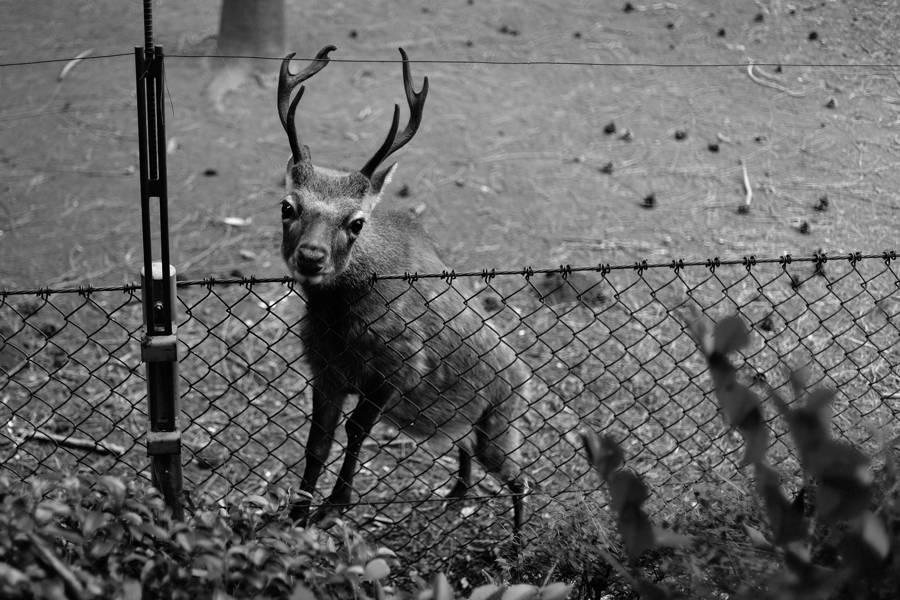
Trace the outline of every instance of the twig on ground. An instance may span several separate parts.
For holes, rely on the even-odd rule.
[[[749,209],[752,199],[752,187],[751,187],[747,170],[746,165],[742,159],[740,162],[742,168],[743,174],[743,182],[746,194],[745,199],[744,205]]]
[[[653,10],[658,10],[667,9],[678,10],[678,5],[670,2],[663,2],[645,6],[632,5],[633,10],[640,12],[648,11]]]
[[[36,430],[31,433],[23,436],[23,441],[30,439],[54,443],[61,446],[102,453],[112,454],[118,456],[125,454],[125,449],[118,445],[103,441],[96,441],[88,439],[61,435]]]
[[[93,51],[93,48],[90,48],[80,53],[70,61],[65,64],[58,77],[58,81],[62,81],[74,67],[86,57],[90,55]]]
[[[784,77],[770,73],[766,71],[759,66],[753,65],[755,68],[755,72],[764,78],[777,83],[784,82]]]
[[[756,83],[763,86],[772,88],[794,97],[803,97],[808,95],[823,88],[821,81],[818,85],[810,86],[809,89],[801,91],[793,91],[786,87],[772,81],[766,81],[758,77],[753,73],[754,65],[752,62],[748,65],[747,72],[749,77]],[[770,79],[774,79],[774,76],[767,75]]]

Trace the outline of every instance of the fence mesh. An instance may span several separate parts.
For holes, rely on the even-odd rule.
[[[514,424],[524,435],[520,464],[537,486],[527,505],[532,528],[572,499],[596,491],[597,483],[583,459],[578,432],[585,426],[612,436],[624,446],[628,464],[644,477],[654,491],[648,509],[659,518],[670,518],[694,505],[692,486],[710,475],[740,481],[741,440],[719,418],[705,363],[686,327],[696,313],[713,321],[737,312],[753,330],[751,345],[743,352],[742,375],[789,391],[790,373],[803,368],[811,383],[838,390],[834,411],[835,434],[875,456],[879,429],[900,434],[898,379],[898,272],[892,255],[850,257],[693,264],[610,266],[542,272],[399,278],[405,294],[425,294],[425,287],[456,293],[530,368],[527,411]],[[0,296],[0,470],[22,478],[48,471],[124,472],[149,478],[145,442],[147,416],[144,368],[140,363],[141,309],[139,287],[67,290],[5,291]],[[261,493],[271,484],[296,486],[302,471],[311,404],[310,375],[298,328],[308,317],[304,298],[286,281],[243,280],[179,282],[178,326],[186,488],[219,499]],[[457,470],[456,454],[438,455],[386,425],[378,425],[363,447],[352,509],[346,515],[372,537],[413,560],[485,549],[506,536],[510,521],[510,497],[499,481],[475,468],[475,484],[465,500],[449,504],[442,498]],[[783,425],[766,406],[774,434],[769,456],[783,472],[797,474],[798,464]],[[317,491],[326,495],[335,479],[346,437],[341,428]],[[388,298],[384,304],[389,312],[400,298]],[[385,280],[372,281],[373,294]]]

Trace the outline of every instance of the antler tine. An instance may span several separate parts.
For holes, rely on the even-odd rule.
[[[304,93],[306,87],[302,85],[287,111],[286,121],[283,122],[285,130],[287,133],[292,153],[293,161],[296,164],[300,162],[308,152],[304,153],[302,149],[306,147],[299,144],[299,137],[296,132],[295,118],[296,108]],[[291,93],[288,90],[288,95]]]
[[[410,65],[408,57],[405,51],[401,48],[399,48],[403,62],[402,68],[405,92],[411,112],[409,123],[402,134],[392,145],[389,155],[392,154],[410,141],[415,134],[421,122],[425,100],[427,96],[429,85],[428,76],[424,77],[422,89],[418,94],[414,91]]]
[[[382,145],[372,158],[366,164],[360,172],[368,179],[371,179],[374,172],[387,156],[393,152],[393,142],[396,136],[399,124],[399,116],[400,112],[399,105],[395,104],[391,127],[387,136]]]
[[[321,49],[314,60],[304,69],[297,74],[290,73],[290,62],[296,53],[291,53],[284,58],[280,70],[278,89],[278,110],[280,119],[289,139],[295,162],[299,161],[301,156],[299,140],[294,123],[294,114],[304,89],[302,85],[297,96],[292,103],[290,96],[294,88],[317,73],[327,65],[329,61],[328,54],[337,49],[332,44]]]
[[[414,89],[408,56],[404,49],[399,48],[403,62],[402,66],[405,92],[410,110],[410,119],[402,134],[395,139],[399,116],[399,107],[395,105],[394,122],[390,131],[385,141],[379,149],[366,164],[360,172],[370,179],[377,167],[389,156],[404,146],[414,137],[421,122],[423,110],[429,87],[428,76],[424,77],[423,85],[421,91],[416,93]]]

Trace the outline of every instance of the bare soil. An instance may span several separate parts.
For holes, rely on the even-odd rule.
[[[361,166],[386,134],[393,102],[404,105],[399,65],[365,61],[397,59],[400,45],[417,61],[461,61],[415,64],[413,74],[432,82],[423,125],[415,141],[399,156],[400,169],[383,205],[418,211],[449,264],[458,270],[630,262],[723,256],[869,252],[895,247],[899,90],[895,70],[885,66],[895,59],[897,7],[855,2],[696,2],[649,4],[558,2],[349,3],[289,3],[289,47],[308,58],[324,45],[337,44],[336,58],[363,61],[333,64],[309,83],[300,111],[300,131],[318,163]],[[58,82],[64,62],[0,68],[0,231],[0,279],[11,289],[56,283],[118,283],[135,280],[141,263],[133,58],[126,56],[83,61]],[[170,220],[174,262],[185,277],[233,273],[260,276],[284,274],[277,252],[280,179],[288,147],[275,110],[272,77],[239,88],[224,98],[225,112],[215,112],[203,95],[216,61],[179,55],[215,52],[218,2],[155,3],[155,36],[167,50]],[[12,3],[0,27],[0,63],[75,56],[90,47],[95,55],[129,53],[143,42],[140,2],[88,1]],[[749,214],[737,213],[745,198],[741,160],[753,190]],[[603,63],[586,65],[480,64],[476,61]],[[243,226],[226,225],[227,216],[242,219]],[[748,75],[749,61],[764,65]]]

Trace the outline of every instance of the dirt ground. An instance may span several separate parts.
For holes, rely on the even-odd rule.
[[[542,267],[739,256],[883,251],[897,246],[892,233],[897,214],[900,93],[896,68],[898,2],[753,2],[703,1],[651,4],[615,2],[496,2],[404,3],[351,0],[344,2],[289,2],[288,46],[301,57],[312,57],[324,44],[338,45],[333,57],[360,62],[336,62],[311,80],[299,111],[300,131],[318,163],[361,167],[386,134],[394,101],[405,108],[399,64],[367,63],[364,59],[395,60],[402,45],[414,61],[445,61],[413,65],[417,83],[427,74],[431,84],[423,125],[413,143],[398,155],[401,168],[382,205],[418,211],[450,266],[459,269]],[[80,62],[59,81],[64,62],[0,67],[0,284],[6,287],[135,281],[141,262],[133,47],[143,41],[140,3],[115,0],[8,2],[0,27],[0,63],[72,57],[90,48],[94,55],[126,55]],[[203,95],[215,61],[178,55],[214,52],[219,2],[155,2],[155,40],[166,47],[171,245],[175,264],[188,277],[230,274],[281,276],[285,271],[278,256],[280,183],[289,146],[276,114],[273,77],[243,86],[224,98],[225,112],[214,112]],[[745,200],[743,164],[753,191],[749,213],[737,212]],[[533,64],[482,64],[477,61],[513,61]]]

